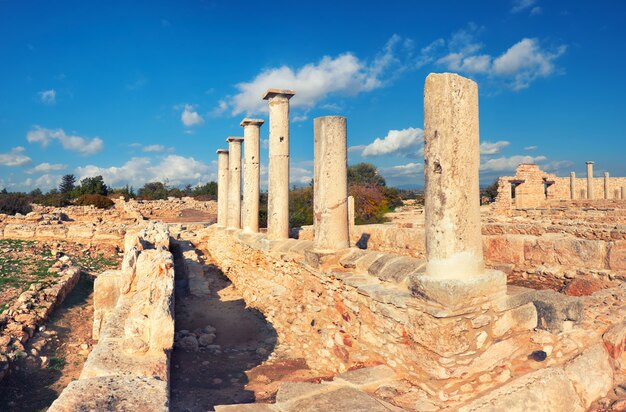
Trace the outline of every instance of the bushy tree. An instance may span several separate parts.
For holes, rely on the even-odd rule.
[[[59,192],[62,194],[66,195],[70,195],[75,188],[76,178],[73,174],[67,174],[62,177],[61,182],[59,186]]]
[[[105,196],[98,194],[88,194],[78,197],[73,203],[80,206],[87,206],[91,205],[97,208],[103,209],[107,209],[113,206],[114,202],[109,198]]]
[[[111,196],[115,198],[120,197],[124,197],[125,200],[128,200],[132,198],[134,199],[136,197],[132,186],[126,185],[125,187],[117,188],[113,189],[109,191],[109,195],[111,198]]]
[[[310,187],[295,188],[290,191],[289,198],[289,221],[291,227],[299,227],[305,225],[309,225],[313,224],[313,186],[308,186]]]
[[[207,197],[211,199],[216,199],[218,190],[217,182],[212,181],[200,186],[196,186],[191,192],[192,197]]]
[[[106,196],[109,190],[107,186],[104,182],[103,178],[100,174],[99,176],[91,177],[82,179],[79,186],[73,192],[78,196],[90,194],[96,194]]]
[[[487,197],[492,200],[496,198],[498,193],[498,179],[496,179],[493,183],[482,190],[481,195]]]
[[[373,164],[367,163],[358,163],[358,164],[349,166],[347,172],[348,184],[359,184],[381,186],[386,186],[386,183],[384,177],[380,175],[377,168]]]
[[[166,184],[162,182],[148,182],[143,187],[138,190],[138,197],[142,199],[149,200],[166,199],[169,195],[169,190]]]

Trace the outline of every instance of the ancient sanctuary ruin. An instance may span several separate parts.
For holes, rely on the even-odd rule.
[[[587,178],[561,178],[541,171],[537,165],[520,165],[513,177],[501,177],[495,204],[479,206],[479,153],[478,84],[456,74],[429,74],[424,84],[424,132],[425,206],[403,223],[354,225],[354,200],[348,197],[347,170],[348,119],[338,115],[314,119],[314,225],[293,230],[289,226],[289,103],[296,91],[271,89],[262,96],[269,104],[269,162],[267,230],[259,229],[261,119],[242,119],[243,137],[228,136],[228,148],[218,150],[218,204],[188,200],[155,202],[117,201],[114,209],[105,212],[84,208],[67,208],[65,220],[53,209],[38,210],[23,218],[3,216],[0,225],[3,238],[65,240],[80,243],[109,243],[123,250],[122,268],[99,273],[94,286],[93,339],[98,340],[85,361],[80,377],[69,384],[48,410],[53,412],[99,410],[165,411],[173,408],[174,393],[205,384],[202,372],[178,385],[176,351],[220,350],[212,342],[223,331],[209,326],[196,332],[179,327],[178,288],[202,302],[213,296],[199,255],[210,256],[212,270],[220,270],[242,297],[247,307],[259,311],[271,332],[267,347],[249,349],[260,357],[259,368],[273,360],[276,353],[303,361],[312,373],[305,378],[276,378],[268,397],[260,401],[256,392],[251,400],[190,406],[183,410],[251,411],[577,411],[626,409],[626,391],[618,386],[626,381],[626,178],[594,177],[590,162]],[[79,269],[70,261],[63,268],[63,286],[28,290],[44,304],[33,308],[18,302],[0,315],[0,352],[10,354],[24,347],[72,285]],[[178,211],[193,207],[217,215],[217,223],[169,222],[165,210]],[[8,376],[16,356],[0,356],[0,378]],[[250,385],[259,376],[248,372]],[[206,362],[207,375],[214,364]]]

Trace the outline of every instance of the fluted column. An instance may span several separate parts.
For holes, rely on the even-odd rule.
[[[426,253],[427,262],[426,273],[430,276],[445,278],[461,278],[477,276],[484,272],[483,248],[481,230],[479,190],[479,166],[480,162],[479,143],[478,88],[475,82],[455,74],[429,74],[425,81],[424,98],[425,216]]]
[[[217,150],[218,158],[218,211],[217,224],[224,227],[227,225],[228,207],[228,201],[229,161],[229,151],[224,149]]]
[[[314,208],[315,236],[314,240],[316,249],[332,251],[349,247],[348,199],[347,180],[347,122],[345,117],[339,116],[327,116],[314,119]]]
[[[593,187],[593,166],[594,162],[590,161],[586,161],[587,171],[587,199],[592,199],[594,198]]]
[[[244,138],[238,137],[230,137],[226,140],[229,144],[229,181],[228,188],[229,192],[228,199],[228,228],[237,229],[241,229],[241,144]]]
[[[260,183],[260,127],[265,122],[261,119],[254,119],[244,118],[240,124],[244,129],[244,158],[243,199],[242,222],[244,232],[249,232],[254,233],[259,231],[259,205]]]
[[[269,89],[263,96],[263,100],[268,100],[269,108],[269,154],[268,177],[268,195],[267,236],[269,240],[287,239],[289,235],[289,118],[289,100],[296,92],[288,90]]]

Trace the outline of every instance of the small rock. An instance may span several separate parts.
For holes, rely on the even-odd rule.
[[[191,352],[197,352],[199,348],[198,340],[197,340],[195,336],[189,335],[190,336],[186,336],[179,341],[179,345],[183,350]]]
[[[547,354],[545,351],[541,350],[536,350],[538,351],[534,351],[527,357],[530,359],[538,362],[542,362],[547,358]]]
[[[262,355],[266,355],[268,353],[267,349],[263,348],[264,347],[259,347],[256,351],[257,354]]]
[[[218,378],[214,378],[212,381],[212,382],[214,385],[218,385],[222,383],[222,380]]]
[[[215,338],[215,335],[211,334],[201,334],[198,339],[198,344],[205,347],[212,344]]]
[[[80,345],[81,349],[86,350],[89,348],[89,345],[85,343],[84,343]]]

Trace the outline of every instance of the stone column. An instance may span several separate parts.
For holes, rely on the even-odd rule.
[[[244,118],[240,124],[244,129],[244,174],[243,183],[244,187],[243,194],[243,199],[242,222],[244,232],[249,232],[253,233],[258,232],[259,226],[258,220],[259,216],[260,171],[260,128],[264,121],[260,119],[254,119]]]
[[[228,196],[229,166],[229,154],[228,150],[222,149],[217,150],[218,158],[218,216],[217,225],[224,227],[228,224],[227,218],[228,214]]]
[[[604,199],[608,199],[610,198],[609,191],[609,172],[604,172]]]
[[[594,198],[593,191],[593,166],[594,162],[590,161],[586,161],[587,169],[587,199],[592,199]]]
[[[575,184],[576,176],[575,172],[571,172],[570,175],[570,196],[573,201],[576,197],[575,190]]]
[[[426,78],[424,92],[425,216],[426,256],[427,260],[426,275],[442,278],[464,278],[479,275],[484,272],[479,196],[479,166],[480,162],[479,145],[478,88],[475,82],[454,74],[431,74]]]
[[[339,116],[326,116],[314,118],[314,196],[315,246],[317,250],[333,251],[349,247],[349,237],[347,179],[347,122],[345,117]]]
[[[288,90],[269,89],[262,98],[269,102],[269,149],[268,186],[267,239],[272,240],[285,239],[289,238],[289,100],[296,92]]]
[[[229,192],[228,199],[228,211],[227,228],[241,229],[241,144],[244,138],[238,137],[230,137],[226,140],[229,142],[229,181],[228,188]]]
[[[349,234],[349,239],[351,239],[351,236],[353,232],[355,224],[355,201],[354,196],[348,196],[348,212]]]
[[[621,198],[622,200],[626,200],[626,186],[622,186],[621,189]]]

